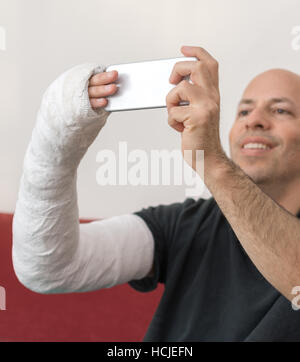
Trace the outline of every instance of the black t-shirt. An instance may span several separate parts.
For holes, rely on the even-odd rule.
[[[144,338],[144,341],[260,341],[300,341],[300,311],[293,310],[291,303],[270,284],[257,269],[242,247],[233,230],[214,199],[215,198],[197,200],[187,199],[183,202],[147,208],[135,213],[143,218],[153,234],[155,242],[154,260],[155,272],[154,277],[130,281],[128,285],[141,292],[153,291],[159,282],[165,284],[164,293]]]

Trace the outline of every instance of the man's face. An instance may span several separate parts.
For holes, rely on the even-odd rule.
[[[229,135],[231,159],[258,184],[264,184],[294,180],[296,178],[300,179],[300,77],[288,71],[276,69],[264,73],[255,78],[246,89],[239,105],[236,118]],[[267,149],[258,147],[267,146]]]

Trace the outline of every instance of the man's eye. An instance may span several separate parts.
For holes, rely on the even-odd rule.
[[[239,116],[247,116],[249,112],[248,110],[243,110],[239,112]]]
[[[278,108],[280,109],[276,109],[275,112],[279,114],[290,114],[290,112],[284,109]]]

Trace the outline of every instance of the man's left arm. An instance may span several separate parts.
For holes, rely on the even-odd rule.
[[[192,151],[193,157],[191,166],[197,171],[198,167],[196,155],[197,150],[204,150],[204,181],[235,233],[238,239],[248,255],[261,273],[280,293],[290,300],[294,298],[291,292],[294,287],[300,285],[300,221],[266,194],[236,165],[228,158],[222,148],[219,135],[220,101],[218,71],[218,63],[207,51],[199,47],[185,47],[181,49],[184,56],[196,56],[199,61],[189,62],[183,61],[175,64],[170,78],[170,82],[177,85],[168,94],[166,99],[169,125],[181,134],[182,142],[182,151]],[[189,102],[189,106],[178,106],[179,102],[184,100]],[[181,79],[188,74],[193,83]]]

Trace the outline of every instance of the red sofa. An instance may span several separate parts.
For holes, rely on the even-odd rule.
[[[141,341],[151,320],[163,292],[163,284],[154,291],[149,293],[141,293],[134,290],[127,284],[121,285],[108,289],[85,293],[76,293],[61,295],[42,295],[31,291],[24,287],[17,279],[13,269],[11,252],[12,248],[12,214],[0,214],[0,284],[6,291],[6,310],[0,310],[0,341],[94,341],[119,342]],[[88,222],[88,220],[81,220],[81,222]]]

